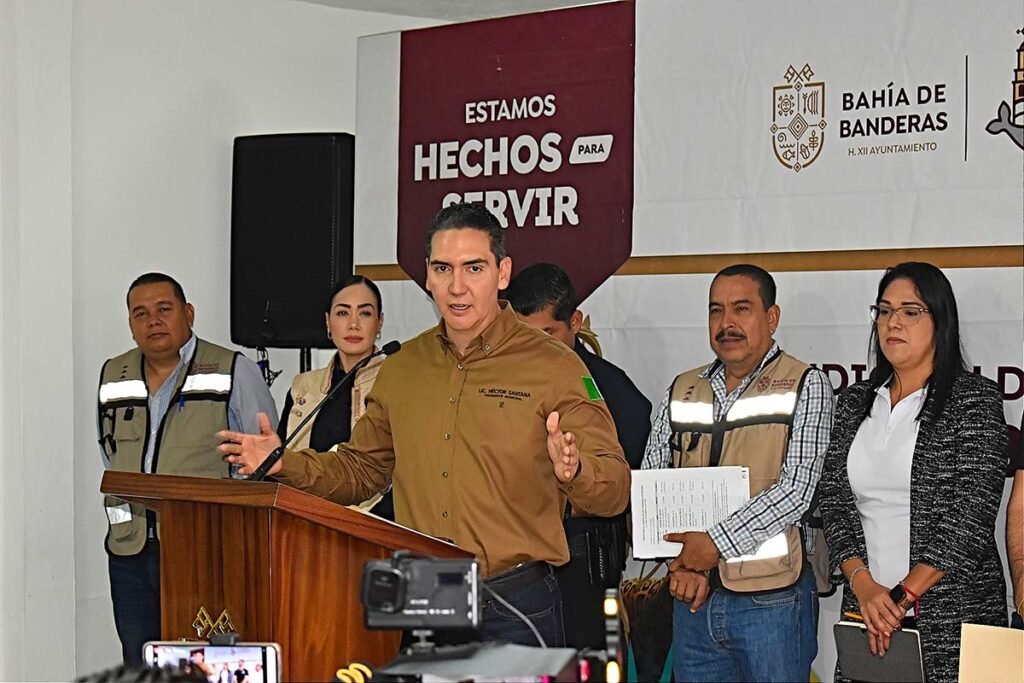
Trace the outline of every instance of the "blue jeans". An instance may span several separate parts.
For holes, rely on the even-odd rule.
[[[159,543],[150,541],[137,556],[119,556],[108,554],[108,566],[115,625],[122,648],[122,656],[125,665],[143,665],[143,646],[147,641],[160,639],[161,632],[160,585],[160,566]]]
[[[796,585],[778,591],[743,594],[720,589],[714,590],[696,613],[690,613],[690,604],[674,600],[673,629],[673,667],[676,682],[751,681],[809,681],[811,664],[817,653],[817,598],[813,573],[807,565]]]
[[[1019,629],[1024,630],[1024,619],[1022,619],[1022,615],[1014,610],[1011,620],[1011,628]]]
[[[498,592],[503,598],[526,616],[537,629],[548,647],[563,647],[565,641],[560,587],[554,573],[550,571],[543,579],[514,591],[503,590],[501,579],[508,575],[486,581],[487,585]],[[498,601],[485,589],[481,593],[483,625],[481,636],[482,641],[501,641],[529,646],[539,646],[536,636],[522,620]],[[515,574],[515,570],[507,574]]]

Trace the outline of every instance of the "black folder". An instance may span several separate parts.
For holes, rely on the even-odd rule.
[[[838,655],[840,673],[845,678],[870,683],[893,682],[924,683],[925,679],[924,675],[919,632],[911,629],[904,629],[894,632],[891,638],[890,647],[882,657],[873,656],[868,646],[868,635],[865,625],[861,623],[842,621],[834,625],[834,633]]]

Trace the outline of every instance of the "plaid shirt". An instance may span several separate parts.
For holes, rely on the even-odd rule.
[[[811,369],[804,382],[796,404],[789,443],[778,481],[749,501],[725,520],[711,527],[707,531],[725,559],[729,559],[753,552],[766,540],[782,531],[786,526],[797,523],[809,506],[822,471],[825,453],[828,446],[834,411],[834,391],[827,377],[818,369]],[[658,409],[645,451],[642,469],[671,468],[672,458],[670,443],[672,433],[668,410],[671,391],[671,385]],[[724,364],[714,364],[702,373],[701,378],[710,380],[714,396],[714,420],[719,422],[746,389],[760,374],[766,364],[780,349],[775,343],[757,368],[731,393],[727,393]],[[811,535],[806,535],[810,543]]]

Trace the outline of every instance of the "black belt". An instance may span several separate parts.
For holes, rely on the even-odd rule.
[[[524,588],[544,579],[552,573],[552,569],[550,565],[544,562],[534,561],[519,566],[515,568],[484,580],[487,586],[503,597],[513,594]]]

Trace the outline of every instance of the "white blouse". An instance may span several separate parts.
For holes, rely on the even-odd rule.
[[[884,586],[895,586],[909,572],[911,467],[920,424],[916,418],[922,407],[927,390],[923,388],[905,397],[895,406],[890,408],[890,395],[887,386],[877,388],[871,415],[862,422],[853,441],[848,455],[847,468],[850,485],[855,498],[866,541],[867,562],[874,580]]]

